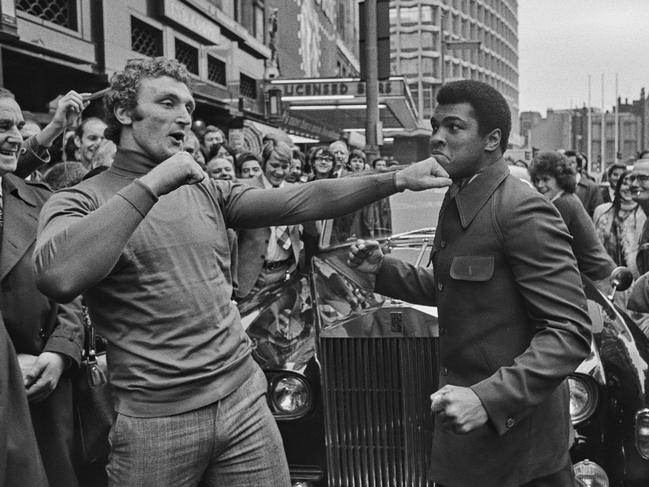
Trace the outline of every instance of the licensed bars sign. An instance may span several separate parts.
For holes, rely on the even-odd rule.
[[[355,81],[338,81],[314,82],[310,81],[306,82],[286,83],[280,81],[272,83],[272,86],[281,88],[283,97],[320,96],[355,96],[364,97],[366,92],[365,82]],[[379,94],[385,96],[399,96],[404,94],[403,80],[388,80],[379,82]]]

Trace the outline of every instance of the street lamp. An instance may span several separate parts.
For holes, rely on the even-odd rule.
[[[282,99],[282,90],[278,88],[271,88],[266,92],[267,98],[267,118],[273,122],[277,122],[281,120],[283,115],[282,104],[281,97]]]
[[[481,48],[482,42],[478,40],[446,40],[442,39],[440,52],[441,72],[441,85],[445,84],[446,76],[446,69],[445,65],[446,49],[465,49],[478,50]],[[442,36],[444,35],[442,32]]]

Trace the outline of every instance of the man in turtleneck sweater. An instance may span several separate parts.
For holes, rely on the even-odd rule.
[[[431,158],[400,171],[344,180],[329,180],[275,189],[258,189],[226,181],[210,180],[190,155],[182,151],[183,139],[190,126],[195,103],[188,86],[190,78],[185,68],[173,59],[130,60],[123,71],[115,74],[105,101],[108,127],[105,135],[119,145],[113,166],[103,173],[55,195],[44,207],[39,224],[39,235],[34,255],[36,276],[41,291],[59,301],[68,301],[83,292],[95,327],[108,341],[109,376],[115,395],[118,416],[111,432],[112,451],[107,469],[110,486],[289,485],[289,472],[279,432],[265,400],[266,382],[262,371],[251,358],[251,344],[241,325],[237,309],[232,300],[231,261],[226,229],[287,225],[344,214],[403,189],[419,190],[450,185],[446,172]]]

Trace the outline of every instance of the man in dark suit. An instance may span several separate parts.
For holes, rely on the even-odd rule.
[[[32,269],[32,255],[36,239],[38,215],[43,204],[50,196],[51,190],[44,184],[27,182],[12,173],[16,171],[22,140],[19,129],[23,121],[21,110],[12,94],[6,90],[0,90],[0,158],[1,196],[0,299],[0,306],[6,327],[16,352],[31,413],[32,422],[50,486],[73,487],[77,485],[73,459],[73,433],[72,382],[68,371],[80,363],[83,333],[80,303],[78,299],[65,305],[57,305],[37,290]],[[80,94],[70,92],[62,101],[52,123],[27,143],[20,162],[21,169],[38,166],[46,160],[46,145],[65,127],[67,116],[74,117],[83,109],[83,101]]]
[[[552,204],[527,185],[511,175],[503,156],[511,126],[510,112],[504,97],[492,87],[478,81],[455,81],[443,86],[437,96],[438,105],[432,117],[432,154],[454,180],[442,204],[431,257],[433,269],[419,268],[382,254],[377,243],[360,241],[350,249],[350,263],[363,271],[376,273],[376,291],[405,301],[438,307],[440,346],[440,389],[431,395],[431,407],[435,417],[435,433],[429,475],[434,482],[451,487],[569,486],[575,482],[568,452],[571,429],[567,377],[589,353],[590,333],[586,302],[566,226]]]
[[[566,151],[565,156],[567,157],[576,173],[577,185],[575,193],[579,198],[590,217],[592,218],[595,208],[604,202],[600,189],[597,183],[592,180],[588,174],[585,165],[583,156],[573,151]]]

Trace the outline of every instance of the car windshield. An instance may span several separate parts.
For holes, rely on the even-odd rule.
[[[411,237],[428,235],[427,241],[432,244],[432,235],[437,224],[439,212],[446,188],[418,192],[406,191],[402,193],[398,193],[344,216],[325,222],[320,241],[320,249],[325,250],[354,242],[357,238],[366,239],[390,240],[391,245],[389,250],[399,258],[413,263],[420,249],[407,234]]]

